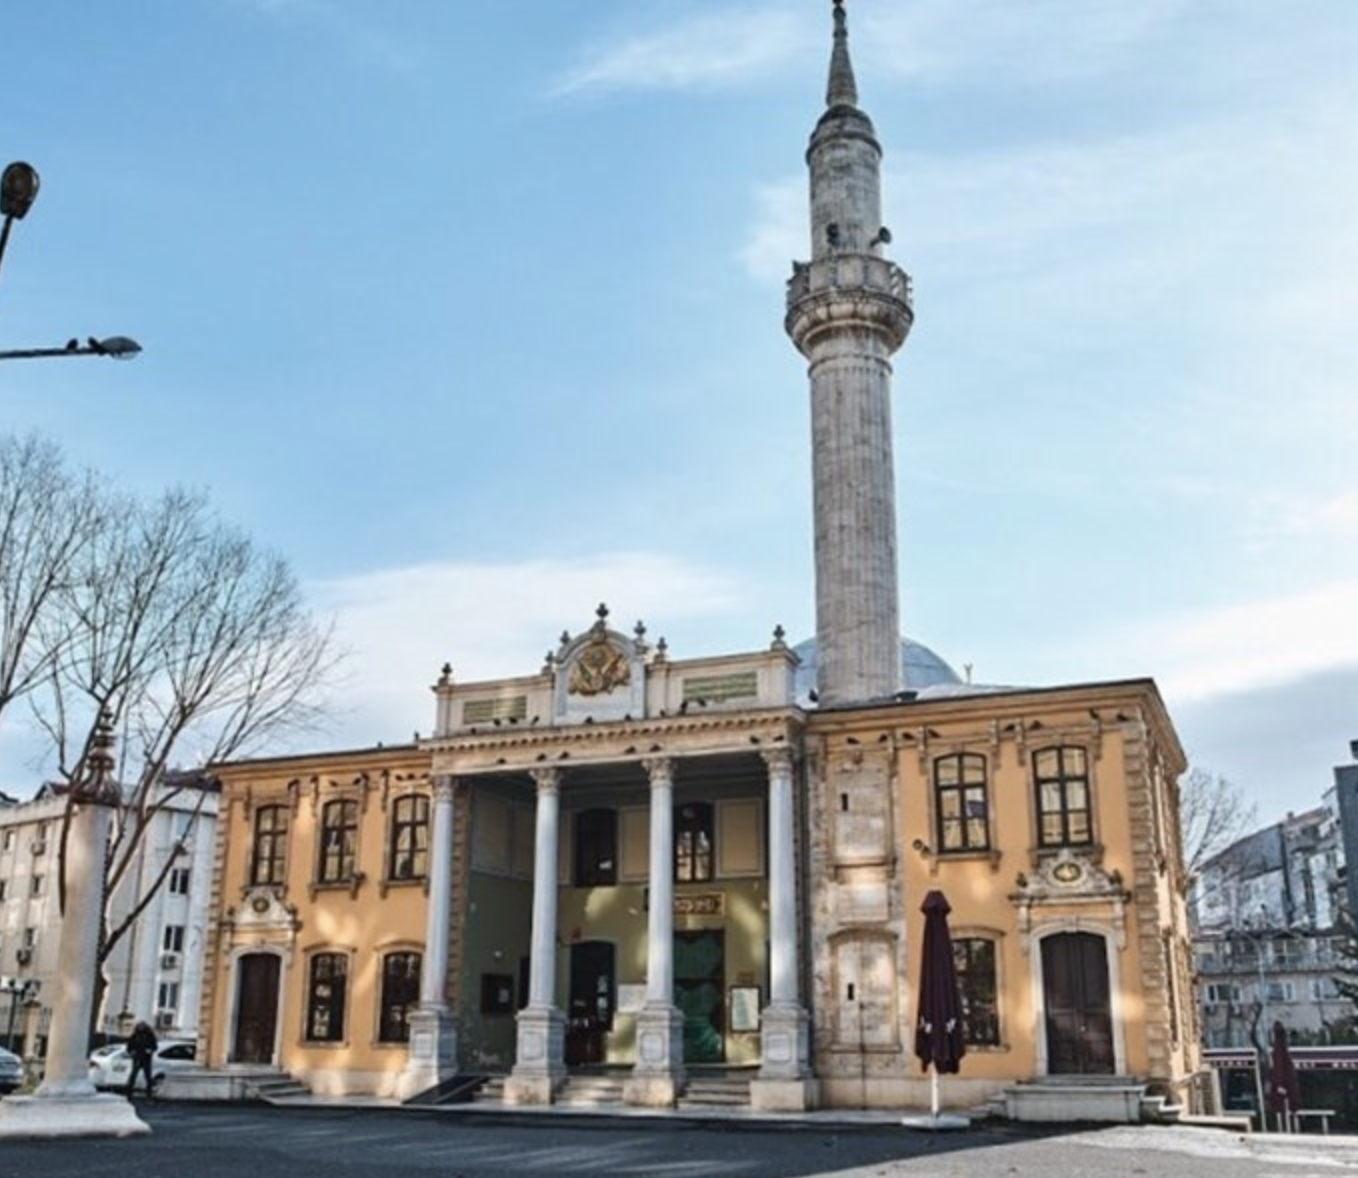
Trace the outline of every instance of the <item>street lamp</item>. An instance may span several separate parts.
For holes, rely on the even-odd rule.
[[[132,359],[142,351],[141,346],[134,340],[125,336],[114,336],[101,339],[90,337],[83,344],[73,337],[64,347],[58,347],[0,350],[0,360],[44,358],[72,356],[95,355],[124,360]]]
[[[13,222],[23,219],[35,201],[40,187],[40,178],[35,168],[21,160],[6,166],[0,177],[0,217],[0,268],[2,266]],[[84,344],[73,338],[63,347],[23,349],[0,351],[0,360],[44,358],[92,355],[106,356],[118,359],[132,359],[142,350],[135,340],[125,336],[114,336],[102,339],[88,337]]]

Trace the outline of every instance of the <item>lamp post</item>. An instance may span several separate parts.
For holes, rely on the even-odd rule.
[[[125,1136],[150,1132],[148,1126],[137,1117],[129,1100],[96,1092],[88,1075],[88,1039],[104,897],[103,863],[112,821],[111,811],[121,798],[113,773],[112,717],[105,711],[99,718],[82,777],[71,784],[72,815],[66,840],[64,863],[67,885],[58,956],[58,974],[44,1080],[33,1097],[10,1098],[0,1103],[0,1137]]]
[[[34,203],[40,187],[40,178],[35,168],[21,160],[6,166],[0,177],[0,245],[0,269],[2,267],[13,223],[24,218]],[[126,336],[113,336],[101,339],[89,336],[84,343],[74,338],[62,347],[16,349],[0,351],[0,360],[29,359],[95,355],[130,360],[143,350],[136,341]]]

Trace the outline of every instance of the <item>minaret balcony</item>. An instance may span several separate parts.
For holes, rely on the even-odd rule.
[[[902,345],[913,321],[911,278],[901,267],[886,259],[869,253],[843,252],[808,263],[796,263],[787,287],[786,329],[803,355],[824,330],[845,326],[875,329],[883,334],[891,352]]]

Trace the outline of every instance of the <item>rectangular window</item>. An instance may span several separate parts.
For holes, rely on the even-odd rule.
[[[714,878],[714,839],[713,806],[709,803],[686,803],[675,808],[673,821],[675,844],[674,854],[675,878],[676,882],[705,882]]]
[[[17,839],[17,832],[12,829],[8,829],[4,832],[3,841],[3,849],[6,851],[12,851],[15,847]]]
[[[321,847],[317,878],[319,883],[351,882],[355,874],[358,824],[358,803],[351,800],[338,800],[327,803],[322,809]]]
[[[307,1004],[305,1022],[305,1039],[315,1042],[342,1042],[344,1038],[344,1022],[347,991],[348,957],[338,953],[317,953],[312,956],[309,963]]]
[[[37,929],[33,927],[28,927],[24,929],[23,947],[30,950],[36,947],[37,937]]]
[[[1206,988],[1206,1000],[1208,1004],[1229,1005],[1238,1004],[1241,1000],[1240,988],[1237,984],[1221,983],[1211,983]]]
[[[954,960],[962,1002],[965,1041],[972,1046],[998,1046],[1000,1042],[995,943],[991,938],[963,938],[953,940]]]
[[[934,765],[934,781],[937,816],[937,843],[941,853],[984,850],[989,848],[989,835],[986,758],[975,754],[958,754],[938,758]]]
[[[8,880],[0,880],[0,902],[3,902],[7,896],[7,890]]]
[[[417,952],[388,953],[383,959],[379,1025],[379,1041],[385,1043],[407,1043],[410,1037],[409,1016],[418,1007],[422,961],[422,955]]]
[[[1037,807],[1039,846],[1046,847],[1090,844],[1093,835],[1086,753],[1082,748],[1062,746],[1037,751],[1033,757]]]
[[[166,925],[163,930],[162,943],[162,952],[182,953],[185,940],[185,925]]]
[[[408,795],[396,799],[392,807],[387,878],[392,881],[424,879],[428,870],[429,799],[422,795]]]
[[[282,886],[285,882],[286,858],[288,831],[288,813],[285,807],[278,805],[262,806],[256,811],[250,881],[254,885]]]
[[[34,874],[30,880],[30,895],[33,897],[41,897],[45,891],[45,877],[40,874]]]
[[[189,895],[191,874],[189,868],[176,867],[171,869],[167,883],[168,892],[173,895]]]
[[[180,983],[171,981],[160,983],[157,990],[157,1008],[164,1011],[177,1011],[179,1005]]]
[[[611,809],[594,809],[580,812],[575,819],[575,887],[612,886],[617,882],[617,813]]]

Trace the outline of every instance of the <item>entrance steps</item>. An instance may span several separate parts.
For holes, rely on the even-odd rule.
[[[296,1101],[309,1099],[312,1095],[310,1088],[286,1071],[280,1071],[251,1078],[245,1085],[248,1096],[261,1100],[269,1104],[284,1104]]]
[[[750,1104],[750,1069],[706,1069],[692,1071],[685,1089],[678,1101],[678,1107],[690,1109],[715,1108],[748,1108]]]
[[[572,1070],[553,1101],[558,1106],[604,1110],[625,1108],[624,1091],[626,1082],[632,1073],[631,1067],[591,1067]],[[690,1071],[685,1091],[678,1098],[677,1107],[684,1109],[749,1107],[751,1069],[729,1069],[718,1068]],[[498,1105],[503,1103],[506,1075],[493,1075],[483,1078],[472,1099],[475,1104]]]

